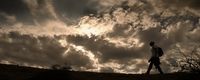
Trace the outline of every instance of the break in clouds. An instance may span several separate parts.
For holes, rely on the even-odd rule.
[[[171,65],[176,65],[183,55],[175,50],[180,49],[183,53],[188,54],[195,48],[199,51],[200,39],[199,33],[200,29],[200,6],[198,5],[200,1],[196,0],[159,0],[161,1],[153,0],[0,0],[0,57],[1,63],[22,65],[23,66],[27,66],[48,68],[54,65],[66,65],[70,66],[75,70],[87,71],[108,72],[133,73],[145,73],[147,66],[147,61],[150,55],[150,49],[148,43],[153,40],[164,49],[165,54],[162,58],[162,64],[161,66],[165,72],[171,72],[179,70]]]

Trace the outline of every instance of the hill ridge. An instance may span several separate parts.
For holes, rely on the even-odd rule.
[[[200,74],[196,73],[186,73],[182,72],[176,73],[168,73],[163,75],[157,74],[146,75],[144,74],[131,74],[113,73],[99,73],[95,72],[77,71],[57,70],[46,69],[42,69],[36,68],[26,67],[14,65],[10,65],[0,64],[0,80],[199,80],[200,78]]]

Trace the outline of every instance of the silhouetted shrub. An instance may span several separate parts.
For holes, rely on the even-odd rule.
[[[66,70],[71,71],[72,70],[71,66],[66,65],[62,65],[62,66],[57,64],[55,65],[53,65],[52,68],[54,70]]]
[[[200,73],[200,54],[198,50],[200,49],[200,45],[199,47],[194,47],[194,49],[190,52],[192,53],[187,53],[187,54],[183,52],[180,51],[180,49],[178,49],[181,54],[182,54],[183,58],[179,61],[178,62],[177,67],[180,67],[180,71],[183,72],[187,71],[188,72],[196,73]]]
[[[55,65],[52,66],[53,71],[54,70],[56,70],[60,69],[60,65],[55,64]]]

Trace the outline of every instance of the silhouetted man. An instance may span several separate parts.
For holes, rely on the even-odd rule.
[[[151,53],[152,53],[151,57],[148,62],[150,62],[148,69],[146,73],[147,74],[149,74],[153,66],[153,64],[160,73],[161,74],[163,74],[163,72],[159,65],[160,65],[160,61],[159,57],[161,56],[159,52],[160,52],[159,49],[162,49],[154,44],[156,43],[152,41],[148,44],[151,46]]]

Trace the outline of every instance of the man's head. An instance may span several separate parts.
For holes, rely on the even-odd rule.
[[[152,40],[149,44],[150,46],[154,46],[155,42],[153,41]]]

